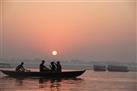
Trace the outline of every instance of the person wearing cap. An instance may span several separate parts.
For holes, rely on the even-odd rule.
[[[49,68],[48,68],[44,65],[45,61],[43,59],[39,67],[41,73],[42,72],[50,71]]]
[[[16,71],[19,72],[24,72],[25,70],[24,66],[23,68],[24,62],[20,62],[22,63],[16,67]]]

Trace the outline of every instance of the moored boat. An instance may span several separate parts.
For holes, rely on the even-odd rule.
[[[93,65],[93,70],[96,71],[106,71],[106,66],[104,65]]]
[[[107,69],[108,71],[117,72],[128,72],[129,71],[127,66],[122,66],[112,65],[108,65]]]
[[[16,77],[36,77],[51,78],[75,78],[83,74],[86,70],[78,71],[71,71],[57,72],[20,72],[5,70],[1,70],[1,72],[9,76]]]

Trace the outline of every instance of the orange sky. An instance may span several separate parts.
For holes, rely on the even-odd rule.
[[[24,2],[27,0],[3,0],[2,7],[2,20],[3,30],[3,41],[3,48],[1,47],[4,53],[1,55],[4,57],[22,57],[26,58],[39,57],[51,57],[51,51],[56,49],[59,53],[58,58],[65,59],[63,58],[69,59],[73,59],[90,60],[94,59],[101,60],[116,60],[127,61],[132,60],[130,61],[135,61],[135,52],[136,42],[135,38],[136,38],[135,34],[136,30],[135,16],[136,10],[135,12],[136,7],[135,0],[110,0],[114,2],[103,2],[107,0],[99,0],[102,2],[88,2],[94,0],[90,0],[83,2],[59,2],[56,0],[58,2],[44,2],[47,0],[41,0],[41,2],[32,2],[31,0]],[[69,0],[58,0],[60,1],[71,1]],[[80,1],[76,0],[74,1]],[[33,0],[34,1],[38,0]]]

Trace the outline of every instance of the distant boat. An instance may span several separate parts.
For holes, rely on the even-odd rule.
[[[0,68],[11,68],[11,65],[7,63],[0,63]]]
[[[58,72],[19,72],[6,70],[2,70],[0,71],[9,76],[16,77],[37,77],[52,78],[75,78],[83,74],[86,70],[78,71],[72,71]]]
[[[93,70],[96,71],[106,71],[106,66],[104,65],[93,65]]]
[[[108,71],[119,72],[128,72],[129,71],[127,66],[122,66],[112,65],[108,65],[107,69]]]

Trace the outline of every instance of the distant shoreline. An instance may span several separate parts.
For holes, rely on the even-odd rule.
[[[62,64],[63,69],[68,69],[81,70],[85,69],[88,70],[94,70],[94,67],[93,66],[97,64],[90,64],[92,65],[87,64],[89,65],[83,64],[84,65],[76,64]],[[13,64],[8,63],[10,64],[6,63],[0,63],[0,69],[5,68],[11,68],[11,69],[16,67],[18,64],[15,64],[11,63]],[[31,68],[38,69],[39,68],[39,64],[27,64],[27,62],[24,66],[27,68]],[[128,67],[129,72],[137,72],[137,66],[127,65],[124,67]],[[1,64],[11,65],[8,67],[2,67]],[[49,67],[48,63],[46,66]],[[100,66],[104,66],[104,65],[100,65]],[[105,65],[106,67],[108,64]]]

